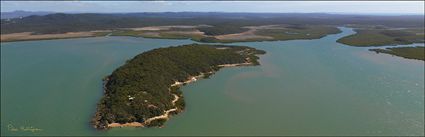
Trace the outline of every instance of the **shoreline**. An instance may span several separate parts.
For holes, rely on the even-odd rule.
[[[85,31],[69,32],[62,33],[56,34],[39,34],[35,35],[30,32],[22,32],[16,33],[2,34],[0,42],[3,43],[9,42],[30,41],[44,40],[65,39],[76,38],[99,37],[108,37],[117,30],[120,31],[139,31],[148,30],[151,28],[157,28],[159,29],[154,29],[155,33],[160,33],[160,30],[165,30],[172,34],[177,35],[177,37],[171,36],[163,36],[137,35],[133,34],[127,35],[114,35],[117,36],[123,36],[148,38],[157,39],[189,39],[193,41],[207,43],[226,43],[249,42],[254,42],[277,41],[300,40],[306,40],[319,39],[328,35],[336,34],[341,32],[333,33],[328,33],[322,36],[317,38],[303,37],[304,38],[287,39],[275,38],[270,36],[264,35],[255,34],[256,31],[260,30],[264,30],[270,27],[276,27],[276,25],[262,25],[258,26],[246,26],[249,30],[239,33],[228,34],[213,36],[206,35],[199,31],[174,31],[168,29],[174,26],[150,26],[138,28],[119,28],[113,29]],[[217,40],[211,41],[202,41],[198,36],[202,38],[212,37]],[[178,25],[173,27],[182,28],[187,28],[187,27]],[[196,25],[191,27],[196,28]],[[101,34],[103,33],[109,33],[107,34]],[[191,34],[188,36],[186,35]]]
[[[122,127],[145,127],[145,125],[155,120],[162,119],[168,120],[172,116],[171,112],[177,111],[180,110],[176,107],[173,108],[165,111],[164,110],[164,114],[157,116],[149,118],[142,123],[138,122],[122,123],[111,123],[107,125],[107,128]],[[205,74],[212,74],[216,72],[217,71],[212,71],[208,72],[205,73],[203,72],[196,76],[192,76],[187,80],[182,82],[178,81],[175,81],[175,83],[170,85],[170,89],[172,87],[179,86],[179,87],[183,85],[195,82],[200,79],[204,78],[205,76]],[[247,66],[256,65],[249,60],[245,61],[247,62],[242,63],[228,64],[224,64],[218,65],[216,66],[222,68],[226,67],[230,67]],[[175,103],[181,98],[177,95],[175,94],[171,94],[176,98],[173,101],[172,99],[172,103],[175,107]],[[162,127],[163,126],[159,127],[162,128]]]

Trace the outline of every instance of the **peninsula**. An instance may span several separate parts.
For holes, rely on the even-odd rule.
[[[404,45],[416,43],[425,43],[424,27],[410,28],[391,28],[380,26],[363,26],[359,27],[357,26],[353,26],[356,33],[352,35],[346,36],[336,41],[347,45],[359,47],[375,47],[393,45]]]
[[[136,56],[117,69],[110,75],[104,79],[104,95],[98,104],[97,111],[92,120],[93,126],[98,129],[106,129],[114,127],[132,126],[139,127],[161,127],[167,121],[169,117],[182,111],[185,107],[184,97],[179,89],[180,86],[197,80],[201,78],[207,77],[223,67],[258,65],[259,54],[265,54],[265,51],[243,46],[205,45],[207,44],[192,44],[165,48],[160,48],[145,52]]]
[[[405,58],[410,59],[415,59],[425,61],[425,47],[421,47],[417,46],[419,47],[396,47],[392,48],[378,49],[369,49],[370,51],[374,51],[377,53],[383,53],[388,54]]]

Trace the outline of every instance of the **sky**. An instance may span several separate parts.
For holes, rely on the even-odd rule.
[[[1,12],[8,12],[17,10],[34,11],[70,12],[108,13],[149,12],[182,12],[186,11],[195,12],[260,12],[265,13],[269,12],[274,13],[338,13],[361,14],[396,14],[400,15],[407,14],[424,14],[424,1],[40,1],[1,1]]]

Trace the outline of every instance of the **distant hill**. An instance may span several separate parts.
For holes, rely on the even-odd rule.
[[[33,15],[21,18],[5,19],[1,19],[1,34],[21,32],[32,32],[44,34],[84,31],[106,29],[125,28],[151,26],[168,25],[195,25],[204,24],[219,27],[238,27],[258,25],[285,24],[335,25],[355,24],[362,25],[382,25],[392,27],[423,27],[424,21],[422,15],[394,16],[362,15],[348,15],[336,14],[314,13],[231,13],[209,12],[165,12],[163,13],[118,13],[110,14],[88,13],[69,14],[59,13],[44,15]]]
[[[44,11],[38,12],[25,11],[17,10],[19,11],[7,12],[1,12],[1,19],[19,18],[25,17],[33,15],[45,15],[55,13],[53,12],[42,12]]]

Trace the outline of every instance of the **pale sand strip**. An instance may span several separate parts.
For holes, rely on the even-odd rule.
[[[0,38],[1,42],[15,41],[28,40],[38,40],[57,39],[74,38],[91,37],[95,36],[95,33],[100,32],[108,32],[108,30],[96,30],[98,31],[94,31],[76,32],[72,32],[57,34],[43,34],[33,35],[32,32],[13,33],[9,34],[4,34],[0,35]]]
[[[235,64],[226,64],[218,65],[218,67],[230,67],[243,66],[252,65],[252,63],[239,63]]]
[[[148,119],[143,123],[137,122],[126,123],[122,124],[118,123],[114,123],[108,124],[108,127],[143,127],[147,124],[148,124],[153,121],[159,119],[169,119],[170,115],[169,113],[178,110],[177,107],[170,109],[166,111],[165,110],[163,115],[156,116]],[[176,103],[179,99],[179,95],[178,97],[176,94],[173,94],[175,98],[172,102],[174,106],[175,105],[175,101]]]
[[[172,103],[175,107],[175,103],[179,100],[179,96],[178,96],[175,94],[173,94],[175,98],[172,102]]]
[[[138,122],[133,122],[131,123],[124,123],[126,124],[114,123],[108,124],[108,127],[143,127],[143,124]]]

